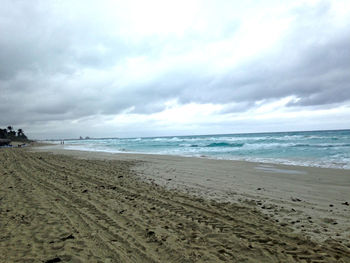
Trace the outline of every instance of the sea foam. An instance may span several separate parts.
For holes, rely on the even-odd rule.
[[[283,164],[350,169],[350,130],[339,130],[335,131],[288,132],[272,133],[242,134],[214,135],[183,136],[132,138],[76,140],[66,140],[64,147],[68,149],[91,151],[98,151],[119,153],[122,152],[152,154],[159,154],[189,156],[205,156],[208,158],[251,161],[269,163],[279,163]]]

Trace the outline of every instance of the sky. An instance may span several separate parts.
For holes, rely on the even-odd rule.
[[[284,131],[342,129],[350,128],[350,0],[324,1],[256,1],[197,0],[175,1],[154,0],[142,1],[88,1],[53,1],[1,0],[0,17],[0,127],[11,125],[16,129],[22,128],[29,137],[35,139],[90,137],[130,137]]]

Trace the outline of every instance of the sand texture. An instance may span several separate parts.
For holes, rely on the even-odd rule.
[[[277,224],[274,219],[260,211],[257,205],[242,203],[220,202],[192,196],[174,189],[170,190],[153,182],[145,182],[145,173],[151,169],[141,160],[104,160],[78,159],[70,156],[53,154],[42,152],[31,152],[25,149],[0,149],[0,262],[315,262],[350,262],[350,248],[348,243],[329,238],[326,242],[314,241],[302,234],[297,233],[290,227]],[[161,174],[161,179],[171,182],[174,178],[165,178]],[[142,168],[144,172],[143,176],[135,173]]]

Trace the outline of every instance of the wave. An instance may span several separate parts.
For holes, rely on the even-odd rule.
[[[179,144],[180,147],[199,147],[201,146],[197,144],[193,144],[183,143],[184,144]]]
[[[232,143],[221,142],[217,143],[211,143],[205,146],[206,147],[240,147],[244,146],[244,143]]]
[[[350,144],[296,144],[291,147],[308,147],[313,148],[311,147],[318,148],[323,148],[340,147],[350,147]]]
[[[201,144],[179,144],[180,147],[188,147],[192,148],[203,147],[203,148],[208,147],[212,148],[213,147],[243,147],[244,145],[244,143],[233,143],[219,142],[219,143]]]

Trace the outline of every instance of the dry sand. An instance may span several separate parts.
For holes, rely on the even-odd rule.
[[[137,164],[132,167],[138,176],[144,180],[175,190],[207,199],[223,202],[245,203],[267,215],[279,224],[291,226],[295,231],[307,236],[316,241],[323,241],[331,239],[346,243],[350,238],[350,170],[319,168],[258,163],[223,160],[214,160],[202,158],[192,158],[175,156],[134,154],[114,154],[98,152],[67,151],[63,146],[51,146],[39,148],[42,150],[69,155],[81,158],[119,160],[138,160]]]
[[[349,179],[347,171],[266,165],[249,163],[163,156],[122,155],[102,154],[55,150],[55,152],[69,154],[75,157],[44,152],[33,152],[21,149],[0,149],[0,262],[119,262],[350,262],[349,206],[341,203],[349,202]],[[321,228],[321,232],[311,236],[313,226]],[[300,234],[301,224],[308,225],[306,233]],[[309,211],[315,210],[313,217],[304,219]],[[287,218],[298,218],[302,221],[293,223]],[[332,180],[325,175],[329,173],[333,176]],[[278,217],[286,220],[276,222]]]

